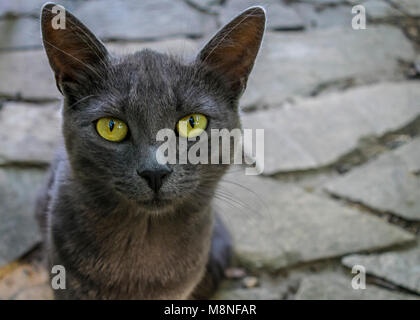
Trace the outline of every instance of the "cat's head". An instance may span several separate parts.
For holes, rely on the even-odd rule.
[[[100,194],[112,194],[128,201],[135,202],[146,209],[158,212],[177,205],[188,204],[193,210],[207,203],[212,197],[216,184],[227,168],[227,165],[208,164],[162,164],[156,160],[156,148],[162,143],[156,140],[157,131],[166,128],[177,131],[177,123],[187,116],[189,126],[199,125],[208,133],[213,129],[232,129],[240,127],[238,112],[238,100],[244,89],[262,40],[265,24],[265,13],[261,7],[253,7],[243,12],[218,32],[204,47],[193,61],[186,62],[167,55],[148,50],[121,57],[111,56],[102,43],[78,20],[68,12],[65,13],[65,29],[57,28],[56,14],[53,10],[54,4],[49,3],[43,7],[41,15],[42,35],[45,49],[51,66],[54,72],[57,86],[64,97],[63,114],[63,133],[70,163],[75,176]],[[188,148],[194,143],[188,142]]]

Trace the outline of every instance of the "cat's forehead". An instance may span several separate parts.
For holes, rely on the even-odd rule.
[[[143,85],[160,83],[173,84],[175,80],[181,80],[183,76],[187,76],[190,67],[184,64],[179,60],[165,54],[146,49],[136,53],[121,57],[115,60],[112,71],[119,81],[131,81],[131,84],[142,83]]]
[[[167,98],[175,99],[182,93],[190,83],[191,85],[192,67],[170,56],[150,50],[144,50],[133,54],[119,58],[114,64],[110,74],[111,81],[113,86],[118,88],[121,93],[128,96],[132,99],[146,100],[162,98],[169,99]]]
[[[165,107],[165,105],[169,105],[177,107],[179,105],[199,103],[204,97],[206,90],[199,71],[193,63],[189,63],[175,57],[149,50],[145,50],[120,58],[115,63],[110,73],[110,84],[114,92],[118,92],[124,100],[133,104],[138,104],[151,105]]]

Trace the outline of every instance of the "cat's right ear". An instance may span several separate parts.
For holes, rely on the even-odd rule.
[[[92,32],[75,17],[61,6],[51,3],[47,3],[42,7],[41,14],[41,27],[43,44],[51,67],[55,73],[55,77],[58,89],[64,94],[66,86],[73,87],[84,84],[94,77],[100,77],[100,68],[106,65],[108,53],[101,41],[94,36]]]

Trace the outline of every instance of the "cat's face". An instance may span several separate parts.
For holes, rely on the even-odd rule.
[[[237,102],[243,91],[261,41],[264,27],[264,12],[258,8],[243,25],[232,32],[232,26],[244,13],[223,29],[212,39],[193,62],[184,62],[175,58],[148,50],[120,58],[112,57],[98,40],[75,18],[67,13],[69,30],[53,30],[49,25],[52,16],[51,8],[44,7],[42,23],[44,43],[50,63],[55,73],[58,87],[65,97],[63,112],[63,131],[68,155],[74,173],[82,181],[99,192],[110,193],[150,211],[162,212],[175,206],[188,205],[193,211],[208,203],[219,180],[227,168],[225,164],[211,164],[211,142],[208,143],[208,164],[163,164],[158,162],[156,156],[157,149],[162,143],[156,139],[159,129],[170,129],[177,133],[177,124],[183,118],[190,115],[199,114],[208,120],[203,130],[208,134],[209,141],[211,129],[232,129],[240,127]],[[125,129],[123,138],[113,141],[104,137],[98,127],[100,119],[114,119],[121,122]],[[189,141],[188,149],[195,143]],[[86,40],[92,45],[86,47]],[[61,32],[59,39],[56,32]],[[237,45],[232,47],[233,40]]]
[[[174,202],[192,201],[199,195],[206,198],[211,198],[211,191],[227,166],[214,164],[167,164],[166,166],[171,172],[164,177],[160,189],[156,192],[149,186],[147,181],[137,173],[149,169],[156,169],[166,167],[156,162],[156,149],[162,142],[155,140],[159,130],[167,128],[176,131],[177,121],[190,114],[203,114],[207,119],[207,131],[210,141],[210,130],[225,128],[229,130],[240,127],[237,107],[228,90],[209,74],[204,74],[196,64],[185,65],[165,55],[149,51],[142,52],[110,62],[108,69],[103,72],[103,81],[99,81],[80,91],[80,89],[67,98],[64,110],[64,133],[67,149],[73,166],[78,173],[95,179],[98,187],[109,188],[124,197],[147,207],[159,207]],[[124,122],[128,128],[127,136],[120,142],[108,141],[98,133],[96,124],[98,120],[105,117],[115,118]],[[91,95],[93,96],[78,103],[77,101]],[[189,142],[189,148],[195,142]]]

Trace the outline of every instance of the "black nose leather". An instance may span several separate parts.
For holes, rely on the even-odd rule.
[[[158,192],[162,185],[164,177],[165,178],[170,172],[171,174],[171,170],[167,169],[161,169],[157,170],[145,170],[141,171],[141,172],[137,170],[137,173],[146,180],[151,189],[155,191],[156,192]]]

